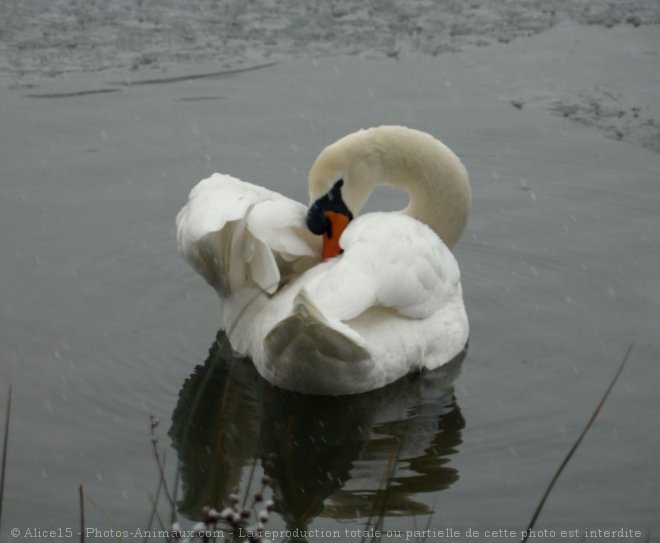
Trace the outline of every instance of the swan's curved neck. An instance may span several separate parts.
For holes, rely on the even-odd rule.
[[[466,226],[471,205],[471,193],[467,171],[458,157],[446,146],[426,133],[402,127],[380,127],[359,132],[345,138],[356,138],[344,149],[349,155],[347,163],[347,178],[344,197],[349,207],[354,206],[360,210],[376,186],[381,184],[399,187],[409,194],[409,204],[402,212],[427,224],[448,246],[452,246],[460,237]]]

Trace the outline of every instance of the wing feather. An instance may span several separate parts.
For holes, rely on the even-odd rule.
[[[402,214],[386,213],[372,213],[356,219],[345,231],[340,242],[344,252],[326,272],[318,276],[306,287],[311,297],[327,315],[344,321],[352,319],[373,308],[382,307],[394,310],[403,317],[414,319],[424,319],[435,313],[460,287],[460,274],[455,260],[451,252],[434,232],[418,221]]]
[[[276,292],[282,278],[281,264],[286,263],[287,270],[293,268],[303,271],[315,262],[316,255],[320,254],[320,240],[307,231],[305,224],[306,209],[304,205],[261,187],[244,182],[227,175],[215,174],[196,185],[190,193],[188,202],[178,214],[176,219],[178,247],[181,254],[222,296],[241,288],[251,281],[268,293]]]

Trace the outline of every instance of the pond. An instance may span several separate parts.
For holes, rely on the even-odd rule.
[[[519,539],[551,478],[592,413],[632,342],[630,360],[600,415],[550,495],[536,526],[546,530],[633,529],[656,538],[660,530],[660,430],[658,381],[660,154],[647,146],[610,137],[596,126],[577,122],[549,107],[572,89],[625,89],[630,80],[588,63],[601,54],[640,78],[635,83],[657,102],[657,58],[643,53],[658,44],[653,30],[585,28],[562,26],[538,36],[495,47],[413,60],[338,58],[292,60],[250,71],[221,75],[210,65],[190,65],[150,82],[120,70],[77,74],[45,82],[42,89],[10,88],[7,76],[0,87],[1,240],[2,245],[0,401],[14,385],[2,522],[2,540],[12,540],[9,529],[79,529],[78,487],[85,489],[85,525],[101,530],[146,528],[157,491],[162,518],[170,516],[151,442],[150,416],[157,417],[156,444],[172,493],[177,464],[181,469],[176,501],[182,527],[201,519],[203,506],[224,507],[235,489],[249,500],[268,476],[265,498],[275,497],[268,528],[317,530],[307,540],[362,540],[358,533],[378,520],[393,541],[405,539],[407,531],[435,529],[428,541],[465,540],[468,530],[518,530],[503,540]],[[195,183],[215,171],[229,173],[307,203],[306,171],[322,147],[361,127],[399,123],[433,133],[459,154],[470,172],[474,202],[468,230],[455,248],[471,327],[468,349],[440,371],[410,376],[379,391],[346,398],[318,398],[280,391],[262,380],[249,362],[233,354],[219,328],[221,304],[215,293],[177,256],[174,218]],[[397,209],[399,194],[377,193],[369,208]],[[632,50],[638,62],[631,67],[621,58]]]

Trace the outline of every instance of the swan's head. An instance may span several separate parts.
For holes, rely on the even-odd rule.
[[[340,254],[339,239],[343,231],[363,207],[375,186],[379,167],[378,161],[369,155],[369,147],[364,137],[365,131],[360,131],[345,137],[324,149],[318,156],[309,173],[309,183],[310,205],[307,216],[307,227],[315,234],[324,236],[322,261]]]
[[[307,226],[315,234],[324,236],[323,261],[341,253],[339,238],[351,219],[359,213],[376,186],[383,184],[401,188],[409,194],[409,204],[402,212],[426,224],[450,247],[458,240],[466,226],[471,203],[471,193],[467,171],[461,161],[449,148],[429,134],[400,126],[381,126],[353,133],[328,146],[318,156],[309,173],[310,206],[307,217]]]

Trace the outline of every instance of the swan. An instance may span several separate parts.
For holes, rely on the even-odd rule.
[[[176,218],[178,250],[184,258],[223,298],[223,324],[233,349],[252,360],[261,376],[278,387],[305,393],[329,395],[354,394],[380,388],[414,371],[436,368],[455,358],[465,347],[470,328],[463,301],[459,267],[450,249],[465,230],[471,205],[471,192],[467,171],[458,157],[445,145],[427,133],[400,126],[382,126],[354,132],[323,149],[311,167],[308,177],[310,201],[309,207],[266,189],[218,172],[196,184]],[[399,187],[409,194],[409,205],[399,212],[359,213],[378,184]]]

